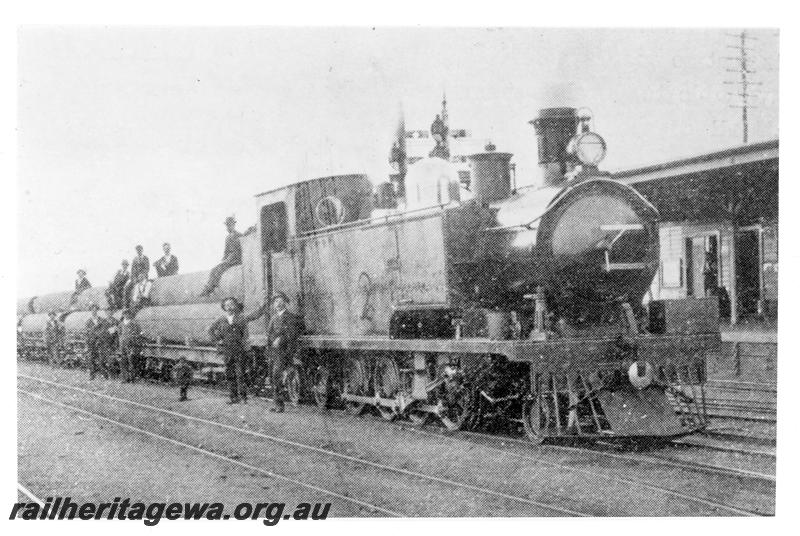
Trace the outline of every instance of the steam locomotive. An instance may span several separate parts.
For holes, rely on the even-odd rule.
[[[219,288],[209,297],[199,297],[209,272],[174,275],[154,280],[150,305],[136,315],[148,340],[145,356],[165,372],[179,356],[187,356],[201,375],[215,376],[223,366],[206,332],[220,314],[219,299],[235,295],[251,311],[277,290],[286,294],[308,327],[287,378],[291,400],[343,407],[354,414],[374,412],[386,419],[406,419],[417,425],[434,419],[449,429],[520,427],[533,442],[555,437],[668,437],[691,433],[706,425],[703,388],[706,356],[719,348],[719,334],[712,306],[697,314],[697,307],[680,300],[642,302],[658,268],[658,212],[631,187],[614,180],[596,167],[605,154],[605,141],[589,129],[589,120],[572,108],[548,108],[533,121],[545,183],[541,188],[513,188],[510,155],[491,148],[470,156],[471,177],[465,185],[446,159],[427,158],[375,188],[366,175],[339,175],[308,180],[257,195],[257,225],[242,236],[243,263],[226,271]],[[68,311],[71,292],[25,299],[19,303],[21,346],[29,352],[36,348],[49,311]],[[103,289],[88,289],[64,318],[69,347],[80,361],[83,330],[92,302],[107,308]],[[249,326],[254,370],[267,359],[265,323],[257,320]]]

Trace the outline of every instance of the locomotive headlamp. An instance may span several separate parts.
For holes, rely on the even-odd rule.
[[[595,166],[601,162],[605,158],[607,150],[605,141],[602,137],[593,132],[585,132],[574,137],[569,144],[568,150],[574,154],[582,164],[586,165]]]
[[[628,376],[631,383],[634,387],[640,390],[645,388],[652,384],[653,380],[653,366],[646,361],[637,361],[632,364],[628,370]]]

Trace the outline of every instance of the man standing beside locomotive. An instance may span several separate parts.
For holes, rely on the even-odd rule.
[[[157,273],[157,277],[164,277],[177,274],[179,270],[178,258],[171,254],[171,248],[170,244],[165,242],[163,245],[164,256],[156,261],[154,265]]]
[[[277,292],[272,299],[274,312],[269,322],[267,332],[267,340],[272,364],[271,375],[271,381],[274,392],[274,404],[270,411],[282,413],[285,409],[285,401],[287,397],[286,380],[287,369],[291,365],[297,350],[297,341],[303,330],[302,319],[288,310],[289,299],[283,292]]]
[[[247,394],[244,375],[244,368],[247,357],[248,323],[260,317],[267,311],[269,305],[265,303],[255,311],[247,315],[242,315],[243,306],[235,297],[228,297],[223,300],[221,305],[226,314],[213,323],[209,330],[210,338],[217,343],[218,351],[222,356],[226,366],[226,377],[230,390],[230,404],[241,402],[247,403]]]
[[[224,252],[222,261],[211,270],[207,284],[201,294],[201,296],[209,296],[219,284],[223,273],[229,268],[241,264],[242,260],[242,251],[240,239],[241,235],[236,229],[236,219],[232,216],[226,218],[225,223],[228,233],[226,238]]]

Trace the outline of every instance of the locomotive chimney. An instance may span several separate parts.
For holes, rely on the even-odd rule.
[[[567,152],[567,145],[576,133],[579,121],[576,113],[576,109],[567,107],[557,107],[540,109],[539,117],[529,122],[535,128],[538,141],[538,147],[539,163],[543,171],[544,186],[557,186],[564,182],[566,174],[573,164],[571,156]]]
[[[485,152],[469,155],[469,159],[471,167],[471,188],[477,201],[482,204],[486,204],[508,198],[511,194],[511,184],[510,161],[513,155],[511,153],[495,152],[495,146],[490,143],[486,148]]]

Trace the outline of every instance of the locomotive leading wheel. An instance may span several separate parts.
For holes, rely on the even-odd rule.
[[[387,399],[395,399],[400,391],[400,373],[399,368],[395,360],[390,357],[382,356],[377,359],[374,377],[375,392],[380,398]],[[378,404],[377,409],[382,418],[389,421],[397,417],[398,414],[395,408],[386,407]]]
[[[286,392],[288,397],[288,401],[294,406],[299,406],[302,391],[300,374],[296,365],[288,368],[286,372],[285,383]]]
[[[344,368],[343,389],[343,396],[350,395],[364,396],[366,393],[366,388],[367,378],[363,359],[356,357],[350,357],[346,359]],[[354,415],[359,415],[364,412],[366,405],[365,403],[345,399],[344,404],[347,411]]]

